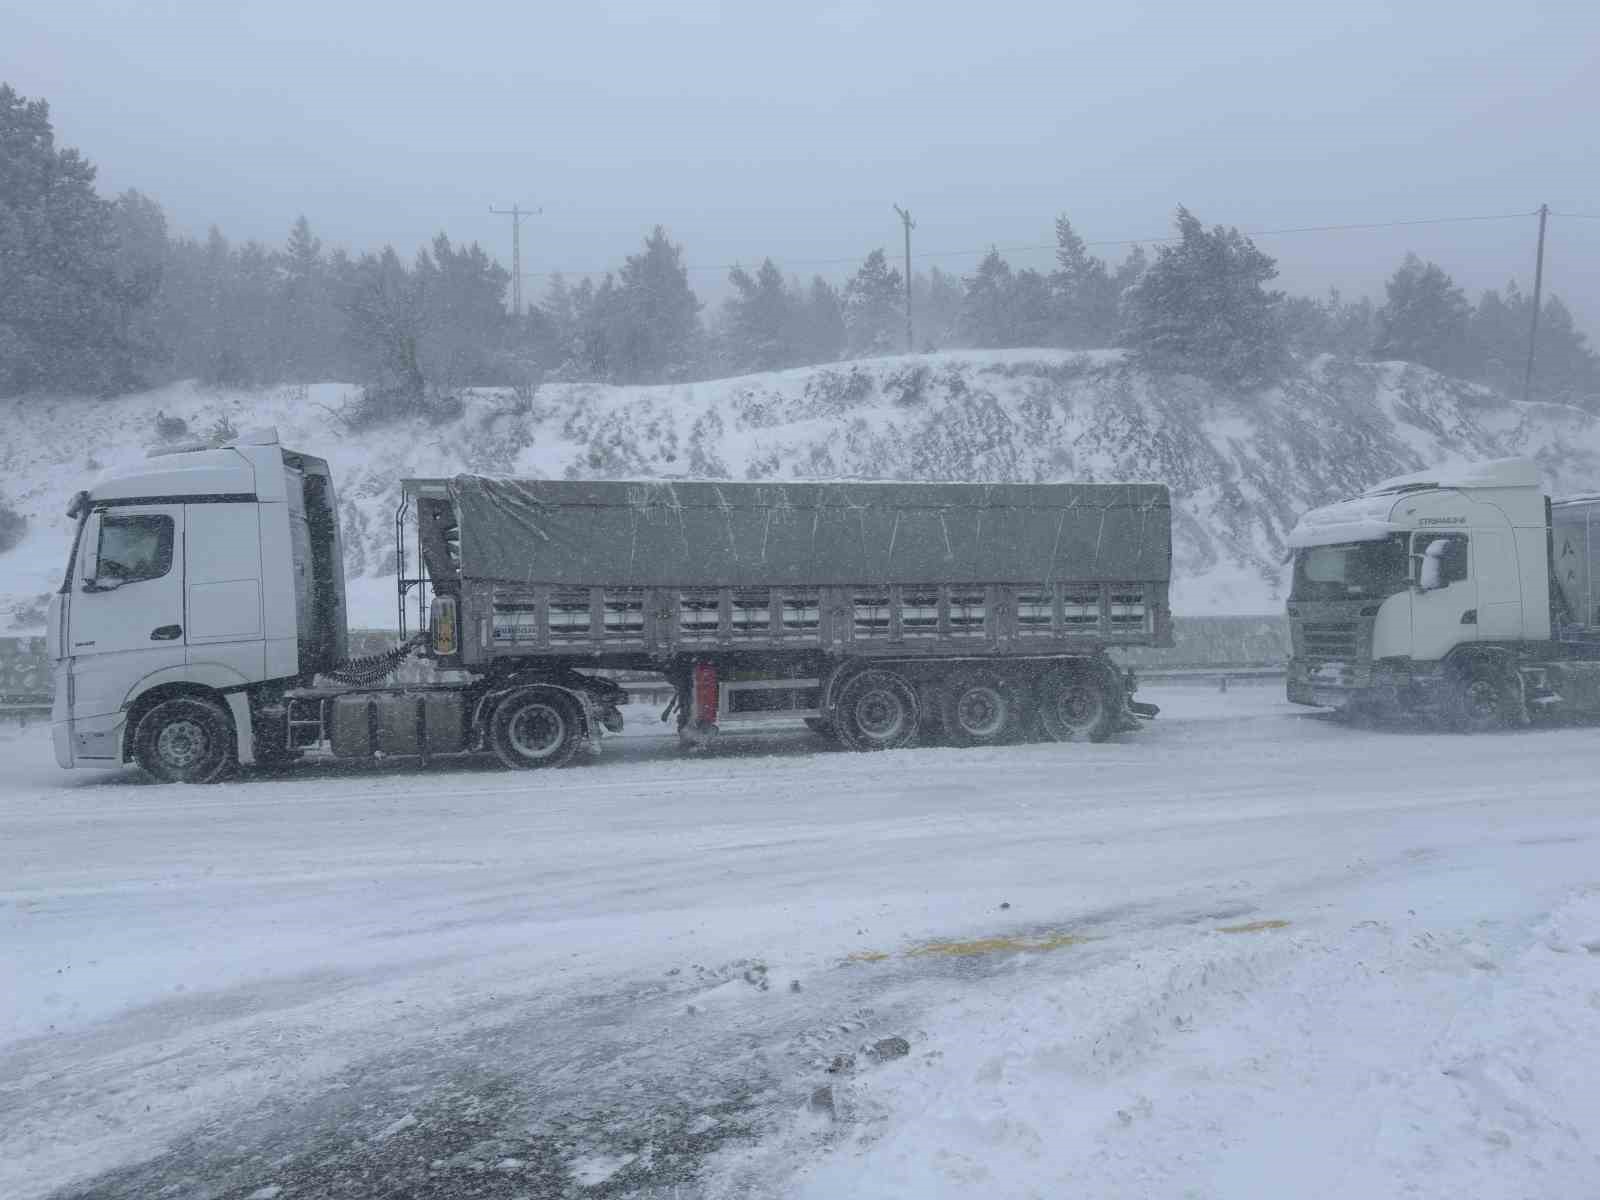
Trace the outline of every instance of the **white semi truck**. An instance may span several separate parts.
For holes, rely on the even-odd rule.
[[[1485,731],[1561,713],[1600,713],[1600,581],[1593,566],[1600,547],[1600,496],[1550,501],[1532,460],[1509,459],[1427,471],[1379,483],[1359,496],[1306,513],[1292,531],[1293,581],[1287,608],[1293,645],[1286,691],[1291,702],[1352,710],[1400,710],[1439,716],[1463,731]]]
[[[1131,698],[1136,682],[1109,658],[1111,647],[1170,644],[1170,497],[1162,484],[637,483],[506,480],[473,476],[403,480],[395,533],[402,645],[390,654],[349,662],[340,525],[327,463],[280,446],[273,430],[219,448],[187,447],[105,476],[73,500],[76,541],[49,619],[55,753],[63,768],[136,762],[162,781],[210,782],[237,765],[313,757],[437,756],[491,751],[511,767],[560,766],[621,727],[619,671],[655,672],[671,683],[684,741],[702,743],[722,724],[792,716],[855,750],[892,749],[932,732],[961,744],[1000,743],[1032,730],[1050,738],[1100,740],[1157,712]],[[408,593],[426,632],[405,639]]]

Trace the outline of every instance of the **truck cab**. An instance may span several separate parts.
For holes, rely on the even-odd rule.
[[[1446,691],[1477,661],[1515,659],[1525,647],[1547,644],[1552,635],[1548,509],[1536,464],[1513,458],[1390,479],[1349,500],[1307,512],[1292,532],[1293,580],[1287,608],[1292,641],[1287,698],[1301,704],[1340,707],[1371,701],[1425,707],[1447,700]]]
[[[48,646],[54,674],[53,741],[60,766],[112,766],[128,760],[167,759],[176,765],[221,756],[246,763],[254,760],[251,692],[322,669],[345,656],[344,579],[334,496],[325,461],[281,448],[274,431],[264,431],[225,447],[184,446],[157,451],[139,468],[109,471],[76,497],[69,513],[77,522],[73,546],[48,617]],[[161,744],[141,745],[139,730],[146,716],[164,703],[189,716],[146,731]]]

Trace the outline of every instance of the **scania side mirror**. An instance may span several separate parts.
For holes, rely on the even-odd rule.
[[[1448,548],[1448,542],[1443,539],[1437,539],[1428,544],[1420,556],[1413,556],[1420,560],[1418,579],[1418,590],[1422,592],[1437,590],[1443,586],[1443,568],[1442,557]]]

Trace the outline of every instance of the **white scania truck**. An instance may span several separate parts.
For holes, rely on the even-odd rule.
[[[339,518],[326,462],[280,446],[271,430],[222,448],[186,448],[104,477],[73,501],[77,535],[47,631],[55,675],[53,738],[62,767],[137,763],[163,781],[211,781],[235,765],[304,757],[438,756],[492,751],[510,767],[560,766],[620,726],[624,691],[606,672],[653,671],[672,683],[682,737],[702,742],[722,724],[794,716],[855,750],[893,749],[931,731],[962,744],[1001,743],[1029,730],[1060,740],[1099,740],[1157,711],[1132,699],[1134,680],[1107,655],[1114,646],[1170,645],[1171,503],[1162,484],[638,483],[487,479],[404,479],[396,526],[402,645],[391,654],[349,662]],[[414,594],[425,633],[405,641],[406,594]]]
[[[1351,499],[1308,512],[1292,531],[1293,581],[1287,608],[1293,644],[1286,691],[1291,702],[1335,708],[1400,710],[1438,715],[1464,731],[1483,731],[1560,713],[1600,713],[1600,583],[1593,564],[1600,547],[1600,496],[1551,501],[1545,494],[1536,463],[1510,459],[1427,471],[1386,481]]]

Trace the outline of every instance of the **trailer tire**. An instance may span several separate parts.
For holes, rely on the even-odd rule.
[[[1511,724],[1515,693],[1506,671],[1497,662],[1481,658],[1468,660],[1455,672],[1446,697],[1446,717],[1452,728],[1461,733],[1486,733],[1502,729]]]
[[[505,766],[514,769],[535,769],[560,767],[570,763],[584,743],[582,718],[573,700],[560,690],[546,687],[529,687],[512,693],[495,706],[490,725],[490,744],[496,755]]]
[[[1034,688],[1034,702],[1042,732],[1050,740],[1104,742],[1114,733],[1118,725],[1117,698],[1102,672],[1087,665],[1058,667],[1048,672]]]
[[[1019,725],[1023,705],[1019,690],[1013,683],[995,672],[986,670],[963,670],[943,681],[938,693],[942,730],[947,740],[956,745],[975,746],[1000,744],[1013,737]]]
[[[859,751],[878,751],[902,748],[916,740],[919,724],[919,706],[915,688],[897,672],[881,669],[869,669],[852,676],[841,685],[834,706],[832,724],[840,741],[848,748]]]
[[[155,704],[142,716],[134,733],[134,757],[144,771],[161,782],[200,784],[216,782],[235,763],[237,756],[234,732],[226,710],[217,702],[198,696],[179,696]]]

